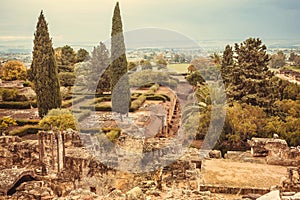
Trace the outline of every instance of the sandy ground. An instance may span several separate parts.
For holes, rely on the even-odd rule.
[[[286,175],[287,171],[287,167],[278,166],[262,164],[258,164],[237,162],[233,162],[229,160],[220,160],[214,159],[212,160],[205,160],[203,164],[202,171],[205,184],[210,184],[224,186],[233,186],[246,187],[269,188],[275,185],[279,185],[282,178]]]

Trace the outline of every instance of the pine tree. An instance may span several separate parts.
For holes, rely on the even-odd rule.
[[[88,89],[98,93],[109,92],[111,88],[110,87],[109,63],[109,53],[105,45],[101,42],[100,41],[100,45],[94,48],[93,53],[92,51],[92,56],[89,62],[89,80]]]
[[[52,40],[49,35],[48,26],[44,17],[43,11],[41,11],[36,28],[36,31],[34,35],[33,59],[31,67],[35,89],[37,96],[37,104],[40,118],[44,116],[52,109],[61,107],[61,101],[60,86],[58,78],[57,66],[52,45]]]
[[[115,7],[112,22],[111,45],[111,64],[110,69],[111,81],[112,101],[112,105],[113,111],[119,113],[124,114],[128,113],[130,104],[130,87],[127,72],[128,72],[127,65],[128,65],[126,56],[126,52],[123,33],[122,23],[119,6],[118,1]]]
[[[229,45],[227,45],[223,53],[222,59],[221,72],[222,78],[226,87],[227,87],[231,80],[232,70],[234,62],[233,57],[233,51],[231,46]]]
[[[237,64],[233,66],[230,70],[227,70],[229,77],[228,76],[229,83],[227,89],[227,96],[230,100],[241,101],[248,104],[261,106],[264,107],[268,107],[272,102],[270,101],[273,94],[272,83],[271,85],[270,79],[274,76],[268,69],[269,56],[266,52],[266,47],[259,38],[255,39],[253,38],[249,38],[239,45],[240,44],[235,44],[235,50],[236,54]]]

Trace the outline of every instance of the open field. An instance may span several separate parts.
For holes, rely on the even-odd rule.
[[[185,64],[170,64],[167,66],[169,70],[170,69],[171,71],[180,72],[178,73],[183,73],[187,72],[187,67],[188,69],[189,64],[183,63]]]
[[[205,160],[202,169],[203,177],[205,184],[212,185],[239,187],[269,188],[272,186],[280,184],[280,180],[286,175],[287,171],[286,167],[261,164],[235,162],[228,160]]]

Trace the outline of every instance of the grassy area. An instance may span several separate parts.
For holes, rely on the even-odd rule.
[[[285,66],[285,68],[290,69],[295,71],[300,72],[300,67],[292,66]]]
[[[173,71],[175,71],[181,73],[186,73],[187,71],[187,67],[188,69],[189,64],[185,63],[183,64],[170,64],[166,67],[169,67],[167,68]]]

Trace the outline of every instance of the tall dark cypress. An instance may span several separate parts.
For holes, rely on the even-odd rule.
[[[118,1],[115,7],[112,22],[111,45],[111,62],[110,71],[111,79],[112,101],[112,105],[113,111],[119,113],[124,114],[128,113],[130,104],[130,89],[128,77],[127,72],[128,72],[127,65],[128,65],[126,55],[126,51],[123,32],[122,23],[120,12],[119,4]]]
[[[58,74],[54,51],[52,45],[52,40],[49,35],[47,23],[44,16],[43,11],[41,11],[36,28],[36,31],[34,35],[33,59],[31,67],[34,85],[37,96],[37,103],[39,115],[41,117],[45,116],[50,109],[61,107],[61,101],[60,86],[58,78]]]

